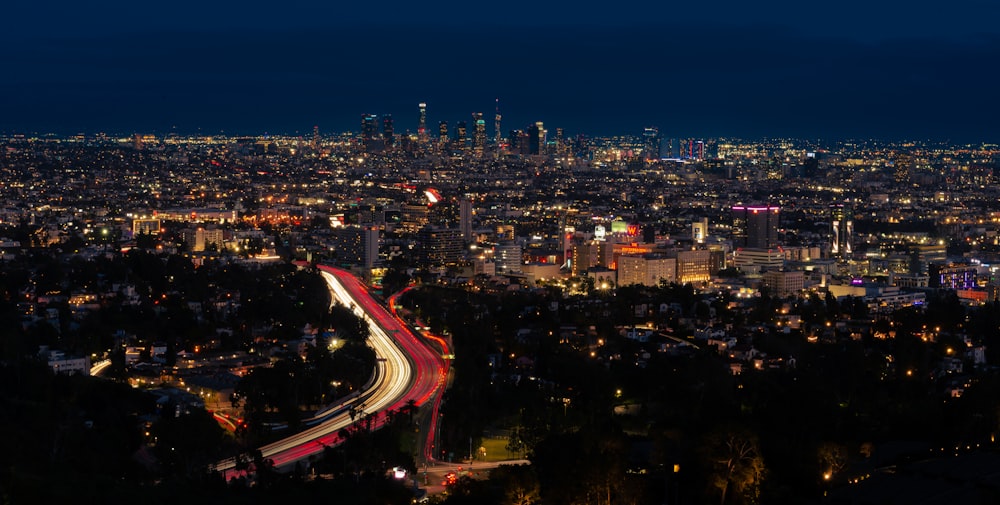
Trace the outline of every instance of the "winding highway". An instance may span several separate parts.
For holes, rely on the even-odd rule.
[[[376,353],[377,367],[369,386],[356,395],[324,410],[320,421],[300,432],[259,448],[264,459],[272,460],[276,469],[285,468],[322,451],[326,447],[341,443],[340,431],[354,423],[355,419],[365,415],[372,416],[374,428],[382,427],[386,418],[382,413],[388,410],[398,411],[412,401],[417,407],[427,402],[444,382],[445,366],[442,357],[413,335],[402,322],[371,297],[366,287],[349,272],[328,266],[317,266],[330,288],[332,303],[340,303],[351,308],[368,323],[370,332],[369,343]],[[238,475],[235,458],[231,458],[215,464],[215,469],[229,477]]]

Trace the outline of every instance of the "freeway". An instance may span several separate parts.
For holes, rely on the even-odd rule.
[[[333,303],[340,303],[350,308],[367,322],[370,330],[369,343],[378,358],[376,371],[368,389],[325,410],[322,421],[295,434],[260,448],[262,456],[273,461],[275,468],[284,468],[341,442],[339,432],[353,423],[354,419],[366,415],[372,415],[375,428],[381,427],[386,418],[379,413],[389,410],[399,410],[410,403],[419,406],[427,402],[443,382],[444,364],[441,357],[410,332],[406,326],[375,301],[356,277],[343,270],[326,266],[318,266],[320,272],[328,284]],[[228,477],[237,475],[235,458],[231,458],[215,464],[215,469]]]
[[[437,426],[442,395],[438,395],[434,397],[429,418],[428,435],[423,449],[425,462],[437,462],[437,455],[434,449],[436,441],[435,436]],[[449,345],[445,340],[438,336],[432,334],[427,326],[418,320],[415,320],[417,329],[424,337],[437,343],[443,356],[450,356]],[[396,299],[414,287],[410,286],[389,297],[387,301],[388,308],[396,319],[403,320],[397,313]],[[439,384],[442,388],[446,386],[450,362],[450,358],[443,358],[442,362],[443,366],[438,378]]]

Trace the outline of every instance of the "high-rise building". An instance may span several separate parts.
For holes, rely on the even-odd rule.
[[[522,253],[521,246],[515,242],[508,241],[496,245],[494,259],[495,257],[496,267],[499,273],[521,273],[522,269]]]
[[[528,127],[528,154],[535,155],[545,154],[545,131],[543,121],[539,121]]]
[[[529,135],[522,130],[510,130],[508,138],[510,152],[518,154],[526,155],[530,154],[530,146]]]
[[[367,268],[371,268],[379,262],[379,237],[380,231],[377,226],[367,226],[362,228],[362,248],[363,250],[362,265]]]
[[[460,227],[462,234],[463,241],[468,242],[472,242],[472,222],[473,210],[472,201],[468,198],[462,198],[460,201]]]
[[[375,138],[378,134],[378,127],[377,116],[374,114],[362,114],[361,119],[362,139],[367,142]]]
[[[573,276],[577,276],[585,274],[588,269],[598,265],[599,245],[597,242],[585,242],[576,244],[572,247],[572,256],[571,271]]]
[[[418,138],[421,142],[426,142],[428,137],[427,124],[426,103],[422,102],[418,104],[419,110],[419,115],[418,126],[417,130]]]
[[[831,205],[831,255],[840,258],[849,258],[853,252],[852,244],[853,228],[853,219],[850,208],[841,204]]]
[[[474,123],[473,146],[473,151],[476,157],[481,157],[485,154],[486,136],[486,125],[481,112],[472,113]]]
[[[439,121],[438,136],[439,143],[443,146],[448,143],[448,123],[445,121]]]
[[[223,230],[215,228],[208,228],[198,227],[196,228],[186,229],[182,231],[182,238],[188,246],[189,250],[193,252],[199,252],[214,248],[217,249],[222,249],[223,243]]]
[[[350,226],[339,229],[335,232],[337,256],[338,260],[367,268],[371,268],[377,264],[379,260],[379,227],[369,225],[367,226]]]
[[[623,255],[618,258],[617,280],[618,286],[626,286],[635,284],[653,287],[658,286],[662,282],[672,283],[676,281],[676,273],[677,259],[663,254],[649,253],[645,254],[631,254]]]
[[[497,150],[500,150],[502,143],[501,126],[501,122],[502,116],[500,112],[499,103],[499,98],[496,99],[495,118],[494,126],[495,128],[495,135],[494,142],[496,146]]]
[[[702,218],[692,222],[692,238],[694,242],[700,244],[704,242],[708,236],[708,218]]]
[[[711,255],[709,250],[690,250],[688,251],[679,251],[677,254],[677,260],[676,275],[678,283],[683,284],[701,282],[708,282],[711,278]]]
[[[357,203],[355,218],[355,222],[359,224],[375,224],[380,220],[379,209],[374,199],[367,199]],[[381,218],[384,222],[384,217]]]
[[[779,245],[778,231],[780,218],[780,207],[769,205],[760,205],[750,206],[738,205],[732,207],[733,223],[733,238],[735,247],[741,247],[761,249],[773,248]]]
[[[932,244],[928,245],[915,245],[910,247],[911,259],[910,271],[914,273],[927,273],[929,270],[929,265],[933,263],[943,264],[947,262],[947,246],[943,244]]]
[[[643,151],[644,159],[648,161],[652,161],[660,159],[661,138],[657,127],[648,127],[644,129],[643,136]]]
[[[456,263],[461,258],[463,246],[461,231],[457,229],[434,227],[429,225],[420,229],[416,237],[420,248],[420,259],[426,265],[443,265]]]
[[[699,160],[705,159],[706,155],[705,142],[701,140],[689,139],[683,149],[684,151],[684,157]]]
[[[561,247],[564,260],[564,265],[571,265],[573,253],[573,239],[575,235],[575,227],[566,225],[565,214],[560,219],[560,228],[563,230],[562,235],[562,243]]]
[[[362,143],[366,151],[371,152],[381,150],[383,145],[378,132],[378,119],[376,114],[363,114],[361,119],[362,137]]]
[[[395,144],[394,131],[394,127],[393,120],[391,114],[387,114],[383,116],[382,128],[383,127],[382,131],[384,142],[387,147],[391,147]]]
[[[467,123],[464,121],[459,121],[456,125],[455,130],[455,134],[453,140],[454,145],[456,150],[464,150],[466,147],[466,143],[468,138],[467,127]]]
[[[400,220],[399,225],[401,229],[406,231],[415,232],[429,223],[430,219],[430,210],[426,204],[415,202],[404,203],[400,208]]]
[[[319,142],[319,129],[318,125],[314,125],[313,131],[313,135],[311,143],[311,148],[314,150],[318,148]]]

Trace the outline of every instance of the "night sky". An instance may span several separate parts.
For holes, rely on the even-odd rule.
[[[494,99],[500,97],[505,132],[539,120],[573,134],[639,134],[644,126],[658,126],[666,136],[931,139],[1000,142],[1000,1],[954,0],[947,2],[780,1],[758,2],[723,0],[682,3],[624,1],[380,2],[204,2],[16,2],[7,6],[0,22],[0,130],[9,132],[110,132],[285,134],[358,130],[362,113],[393,114],[397,131],[416,130],[417,102],[426,101],[432,132],[440,120],[471,122],[471,112],[484,112],[491,138]]]

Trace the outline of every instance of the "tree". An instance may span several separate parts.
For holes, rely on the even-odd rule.
[[[766,474],[766,469],[756,435],[744,429],[735,428],[721,431],[709,435],[705,445],[705,456],[710,472],[709,476],[711,487],[719,490],[719,504],[734,503],[756,503],[759,497],[761,484]]]
[[[383,277],[382,282],[382,290],[385,296],[388,296],[401,290],[407,286],[410,281],[410,277],[406,274],[405,270],[394,268],[390,268]]]
[[[362,342],[366,341],[369,335],[369,329],[367,324],[363,318],[357,316],[352,309],[341,304],[334,304],[330,310],[329,320],[332,326],[336,329],[338,338],[358,342]]]
[[[499,488],[504,490],[504,496],[500,503],[506,505],[532,505],[540,502],[540,486],[537,475],[529,465],[502,465],[490,472],[490,481],[497,484]]]
[[[827,480],[831,479],[845,468],[847,463],[847,449],[844,445],[832,442],[827,442],[820,445],[817,452],[820,468],[823,473],[823,478]]]

